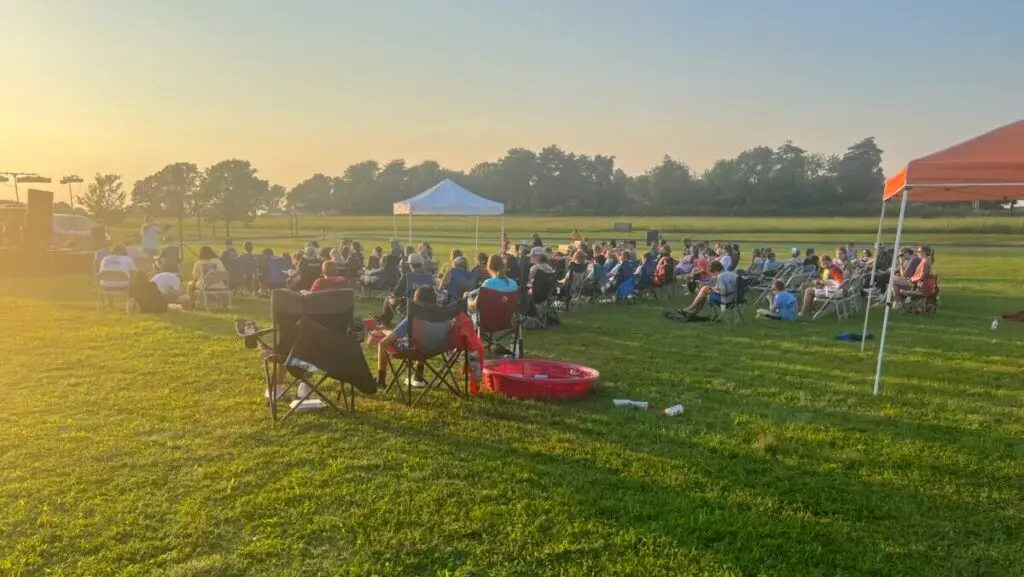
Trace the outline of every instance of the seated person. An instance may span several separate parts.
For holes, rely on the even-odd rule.
[[[275,256],[272,250],[268,248],[263,250],[259,265],[259,284],[262,289],[268,292],[272,290],[281,289],[287,285],[288,280],[292,266],[292,262],[290,256],[286,254],[279,256]]]
[[[911,280],[920,264],[921,257],[917,256],[913,248],[908,247],[901,250],[900,269],[893,279],[892,282],[894,290],[899,289],[909,289],[913,288],[913,284]]]
[[[709,268],[711,275],[715,278],[715,282],[701,287],[690,306],[679,311],[687,316],[696,316],[703,308],[708,301],[718,305],[726,305],[732,303],[736,296],[738,285],[738,275],[733,271],[727,270],[724,264],[720,260],[711,262]]]
[[[417,253],[413,252],[408,258],[409,272],[404,272],[389,295],[384,300],[382,314],[377,319],[383,326],[388,326],[396,315],[396,309],[397,305],[406,299],[409,291],[409,275],[423,273],[424,269],[424,262],[421,256]],[[436,294],[435,290],[431,289],[431,293]]]
[[[379,386],[386,386],[386,376],[388,364],[388,356],[387,349],[392,346],[407,348],[411,329],[408,318],[401,321],[396,328],[381,340],[378,345],[377,369],[378,381]],[[438,299],[435,289],[430,286],[419,286],[412,297],[416,303],[435,306]],[[410,377],[410,385],[417,388],[422,388],[426,386],[423,374],[425,364],[421,362],[416,364],[413,373]],[[423,267],[421,258],[418,266]]]
[[[548,257],[542,247],[533,247],[530,252],[530,261],[531,265],[528,273],[527,286],[532,286],[533,281],[538,272],[542,271],[548,274],[554,274],[555,272],[548,262]]]
[[[453,249],[450,254],[450,258],[448,262],[441,265],[439,272],[438,270],[437,286],[444,287],[448,282],[449,278],[448,276],[449,272],[454,266],[456,259],[465,257],[463,253],[460,249]]]
[[[471,280],[468,262],[465,256],[460,256],[452,261],[452,267],[450,267],[444,276],[444,284],[441,285],[442,289],[441,302],[453,302],[462,299],[465,294],[476,289],[476,283]]]
[[[472,272],[476,273],[477,283],[478,281],[478,287],[487,280],[489,269],[488,271],[489,258],[486,253],[481,252],[477,254],[476,262],[476,266],[474,267]]]
[[[127,249],[122,245],[115,245],[110,254],[102,258],[98,267],[98,272],[111,271],[117,271],[125,273],[125,279],[122,281],[117,281],[111,280],[101,281],[101,287],[109,289],[127,289],[131,283],[131,278],[136,269],[134,260],[127,255]]]
[[[801,250],[795,247],[791,249],[791,254],[789,259],[784,263],[786,267],[792,267],[801,266],[805,263],[801,255]]]
[[[828,298],[837,293],[845,278],[842,268],[828,255],[824,255],[820,261],[822,267],[821,274],[821,278],[815,281],[815,286],[807,288],[804,294],[804,298],[799,316],[805,316],[811,313],[813,309],[813,303],[816,298]]]
[[[336,262],[328,260],[322,264],[322,276],[314,281],[309,292],[317,292],[325,290],[340,289],[347,289],[349,285],[347,279],[341,276],[341,270]]]
[[[195,262],[192,272],[192,279],[187,286],[187,290],[190,300],[195,302],[199,296],[199,292],[203,287],[203,283],[206,275],[215,271],[226,272],[226,268],[211,247],[207,246],[202,246],[198,255],[199,259]],[[222,286],[210,287],[211,288],[220,289],[227,288]]]
[[[488,278],[482,283],[481,288],[502,292],[514,293],[519,290],[516,281],[507,276],[505,266],[504,259],[499,255],[491,255],[488,260],[487,267]],[[471,312],[476,309],[476,305],[479,295],[479,290],[470,293],[467,302],[468,310]]]
[[[776,254],[770,249],[766,249],[762,254],[762,273],[765,274],[773,273],[784,267],[783,264],[776,260]]]
[[[820,268],[820,261],[813,248],[808,247],[805,252],[806,256],[803,262],[805,270],[809,272],[816,271]]]
[[[754,248],[752,255],[752,262],[746,271],[752,275],[758,275],[762,274],[763,258],[762,248]]]
[[[155,260],[155,268],[157,272],[167,272],[176,274],[180,273],[181,253],[180,246],[174,246],[167,246],[162,249]]]
[[[130,314],[136,312],[148,314],[166,313],[168,302],[163,294],[154,282],[150,280],[144,271],[136,270],[132,276],[131,284],[129,288],[126,306],[126,313]]]
[[[775,280],[772,285],[773,298],[769,309],[759,309],[756,314],[756,318],[763,319],[794,321],[797,319],[797,300],[795,296],[785,290],[785,284],[780,280]]]
[[[503,262],[506,273],[509,278],[517,282],[517,284],[520,283],[520,272],[519,259],[515,256],[511,254],[505,254],[503,257]]]
[[[250,292],[254,293],[255,291],[259,265],[258,257],[253,253],[254,247],[252,242],[246,241],[243,246],[243,253],[238,256],[238,266],[242,280],[243,285]]]
[[[367,261],[366,268],[369,270],[375,270],[383,267],[383,248],[378,245],[373,251]]]
[[[930,248],[922,246],[917,249],[917,254],[915,260],[917,265],[911,277],[907,280],[910,286],[902,286],[894,281],[894,296],[897,304],[901,305],[907,296],[912,296],[914,292],[920,291],[928,278],[931,274],[931,260],[929,257]]]

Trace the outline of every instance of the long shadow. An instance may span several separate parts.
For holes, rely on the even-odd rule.
[[[901,574],[908,563],[924,572],[949,570],[942,558],[929,554],[928,547],[945,539],[952,528],[943,523],[912,535],[885,531],[878,539],[863,539],[864,534],[916,511],[929,511],[929,516],[945,519],[977,519],[978,513],[972,506],[860,478],[856,470],[830,471],[772,456],[760,457],[725,451],[676,436],[671,454],[659,454],[649,446],[623,446],[627,457],[640,459],[645,467],[671,467],[692,473],[682,487],[666,486],[624,464],[617,466],[600,465],[594,458],[571,457],[454,435],[442,430],[398,424],[368,415],[360,420],[417,444],[436,445],[455,455],[469,455],[526,474],[537,493],[548,495],[559,505],[601,522],[685,549],[696,549],[749,575],[767,573],[794,574],[822,573]],[[991,530],[1014,534],[1021,522],[1009,511],[986,511],[985,520]],[[773,545],[784,553],[760,557],[749,554],[750,549]],[[572,552],[560,558],[540,559],[539,564],[573,562]],[[880,504],[876,509],[863,510],[863,500],[871,498]],[[1010,560],[1005,556],[1002,562],[987,559],[991,570]],[[794,534],[809,540],[793,543]],[[604,442],[620,443],[604,434]],[[836,566],[836,559],[849,564]],[[1012,544],[1001,548],[1012,552]]]

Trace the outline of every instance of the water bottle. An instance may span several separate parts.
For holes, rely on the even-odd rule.
[[[994,318],[991,324],[991,330],[994,331],[998,329],[999,324],[999,320],[998,318]]]
[[[677,404],[664,410],[664,414],[667,416],[676,416],[682,414],[684,411],[684,406],[681,404]]]

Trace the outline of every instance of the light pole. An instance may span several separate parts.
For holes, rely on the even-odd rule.
[[[32,184],[41,183],[51,183],[52,179],[40,175],[36,173],[26,173],[18,172],[0,171],[0,182],[6,182],[13,178],[16,201],[20,203],[20,198],[18,188],[18,183],[28,183]]]
[[[69,194],[69,204],[72,210],[74,208],[74,201],[72,189],[71,185],[74,183],[77,184],[84,182],[82,178],[77,175],[67,175],[62,178],[60,182],[62,185],[65,184],[68,186]]]

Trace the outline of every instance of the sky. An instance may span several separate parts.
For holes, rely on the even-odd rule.
[[[553,143],[573,152],[611,154],[628,173],[641,173],[669,154],[700,171],[747,148],[791,141],[814,152],[840,152],[860,138],[876,136],[890,174],[913,158],[1024,117],[1023,3],[1019,0],[861,0],[854,2],[812,0],[323,0],[0,0],[0,171],[34,171],[53,178],[111,172],[123,175],[126,186],[172,162],[191,161],[202,167],[226,158],[248,158],[269,181],[290,187],[316,172],[339,176],[350,163],[368,159],[438,160],[443,166],[467,170],[514,147],[540,148]],[[10,185],[0,183],[0,198],[14,197]]]

